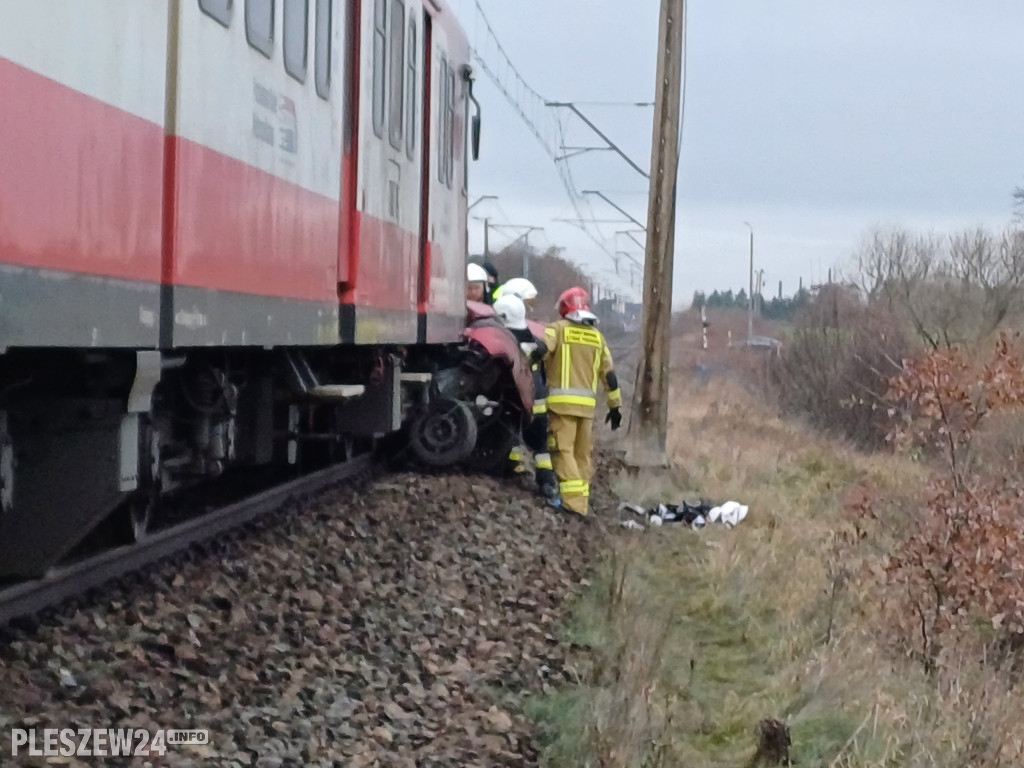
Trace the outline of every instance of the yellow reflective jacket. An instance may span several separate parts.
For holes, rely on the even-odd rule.
[[[609,408],[621,407],[621,395],[614,373],[612,355],[602,334],[595,328],[565,320],[561,320],[545,328],[545,339],[547,353],[544,360],[549,388],[547,399],[548,410],[561,415],[593,418],[596,406],[598,385],[602,385],[607,392]]]

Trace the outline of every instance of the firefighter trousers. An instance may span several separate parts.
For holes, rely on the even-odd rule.
[[[552,460],[548,447],[549,419],[547,413],[539,413],[534,415],[530,425],[524,430],[523,437],[527,447],[534,454],[536,481],[540,492],[545,495],[549,495],[549,491],[555,491],[556,485]]]
[[[553,467],[552,458],[549,452],[548,443],[549,424],[547,412],[534,415],[528,427],[523,430],[523,440],[525,447],[534,457],[536,482],[541,495],[557,497],[557,484]],[[524,458],[523,451],[523,446],[515,446],[509,454],[509,459],[513,466],[515,471],[519,472]]]
[[[559,480],[563,506],[570,511],[583,515],[588,514],[590,483],[593,472],[592,458],[593,442],[593,418],[563,415],[549,411],[550,437],[549,442],[554,470]]]

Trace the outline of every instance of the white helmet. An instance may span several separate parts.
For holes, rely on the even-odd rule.
[[[471,283],[478,282],[487,283],[488,279],[488,275],[485,269],[481,266],[476,264],[471,263],[467,265],[467,282]]]
[[[531,281],[522,277],[509,279],[502,287],[502,295],[507,295],[509,294],[517,296],[525,302],[534,300],[537,296],[537,289]]]
[[[495,313],[505,326],[512,330],[523,330],[527,328],[525,304],[518,296],[506,293],[496,300],[493,306]]]

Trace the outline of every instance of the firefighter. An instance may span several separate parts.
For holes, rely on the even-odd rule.
[[[497,269],[491,262],[487,261],[482,266],[487,275],[487,284],[485,287],[485,303],[493,305],[494,301],[499,297],[495,293],[499,287],[499,274]]]
[[[536,288],[532,282],[526,278],[517,277],[509,280],[495,290],[493,295],[496,300],[508,293],[518,296],[524,303],[528,311],[533,311],[537,294]]]
[[[563,292],[558,301],[557,310],[562,319],[547,327],[545,336],[546,352],[544,359],[549,387],[547,401],[550,430],[549,446],[553,456],[553,466],[560,483],[562,505],[568,510],[583,515],[587,515],[592,473],[593,422],[599,384],[606,390],[609,411],[605,421],[616,431],[621,425],[621,394],[607,342],[595,326],[597,318],[589,309],[589,296],[583,288],[574,287]]]
[[[523,439],[528,450],[534,454],[535,476],[539,491],[551,506],[559,506],[559,492],[548,447],[548,423],[546,399],[547,387],[543,369],[544,342],[536,339],[528,328],[524,301],[514,293],[506,291],[495,301],[494,308],[497,316],[518,341],[521,349],[529,360],[534,379],[535,397],[531,422],[523,433]],[[508,457],[516,466],[516,471],[520,471],[523,456],[520,447],[515,446]]]
[[[496,289],[494,293],[496,300],[507,294],[516,296],[522,300],[528,314],[532,313],[537,295],[537,290],[533,283],[526,278],[518,277],[511,279]],[[535,390],[538,394],[534,407],[534,414],[543,414],[546,422],[547,412],[546,402],[547,386],[547,381],[543,363],[534,366]],[[518,460],[510,456],[513,461]]]
[[[484,302],[486,298],[488,281],[488,274],[482,266],[472,263],[467,265],[467,280],[466,295],[467,301]]]

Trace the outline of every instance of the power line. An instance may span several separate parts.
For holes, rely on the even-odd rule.
[[[616,101],[577,101],[573,102],[578,105],[587,106],[617,107],[638,108],[651,108],[655,106],[655,102],[638,102]]]
[[[578,220],[582,222],[595,218],[589,202],[583,199],[576,186],[569,163],[558,161],[559,148],[566,145],[565,127],[560,115],[546,106],[547,100],[530,86],[513,63],[499,40],[484,11],[480,0],[474,0],[478,22],[482,24],[485,31],[482,44],[478,36],[472,51],[473,57],[520,117],[554,163],[560,179]],[[598,230],[597,234],[582,224],[579,229],[614,262],[615,257]],[[584,215],[584,207],[589,212],[589,216]]]

